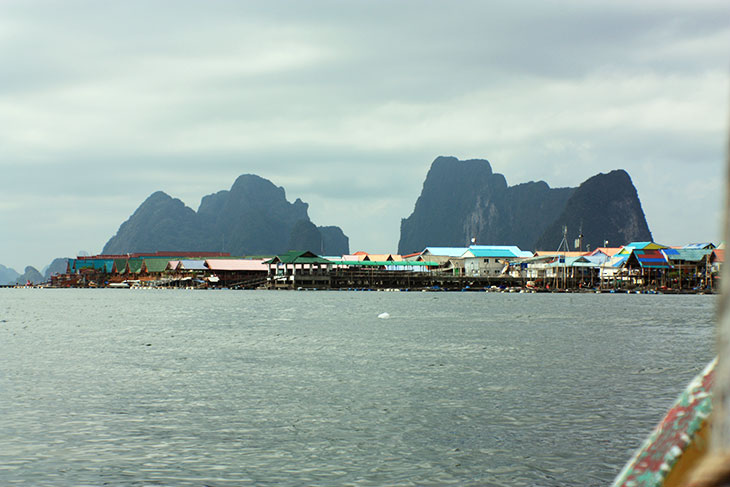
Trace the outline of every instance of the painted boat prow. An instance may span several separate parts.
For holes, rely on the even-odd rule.
[[[714,381],[717,358],[714,358],[700,374],[693,379],[659,424],[645,441],[614,481],[613,487],[672,487],[682,485],[688,473],[696,467],[707,452],[709,447],[710,414],[712,410],[712,388]]]

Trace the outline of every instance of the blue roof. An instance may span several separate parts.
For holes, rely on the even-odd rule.
[[[643,249],[651,244],[653,242],[632,242],[624,246],[626,247],[630,247],[634,249],[640,250]]]
[[[527,258],[532,257],[532,252],[524,252],[517,247],[505,245],[472,245],[464,252],[463,256],[466,257],[467,252],[472,254],[475,257],[498,257],[511,259],[518,258]]]
[[[69,259],[69,268],[71,272],[76,272],[82,269],[92,269],[108,273],[112,273],[114,263],[114,259]]]
[[[93,266],[95,270],[100,270],[106,273],[111,273],[113,269],[114,261],[113,259],[93,259]]]
[[[465,252],[469,251],[476,257],[527,258],[533,257],[532,252],[523,251],[516,246],[499,246],[471,245]]]
[[[84,259],[85,260],[75,259],[74,260],[74,266],[73,270],[77,271],[84,268],[94,268],[94,266],[93,261]]]
[[[504,249],[470,249],[466,252],[471,252],[475,258],[476,257],[480,258],[484,257],[505,258],[513,258],[517,257],[514,253],[508,250]]]

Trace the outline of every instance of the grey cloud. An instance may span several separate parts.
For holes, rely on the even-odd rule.
[[[727,46],[730,40],[725,1],[569,2],[392,2],[286,1],[269,4],[232,1],[100,2],[71,0],[61,3],[53,1],[5,2],[0,7],[0,61],[6,68],[0,82],[0,220],[28,234],[43,205],[16,206],[17,201],[45,202],[88,222],[82,229],[67,223],[57,236],[77,243],[79,235],[100,245],[147,195],[159,188],[196,209],[201,196],[230,186],[237,175],[252,171],[286,188],[289,199],[303,198],[317,223],[340,224],[351,233],[353,247],[390,251],[396,246],[399,219],[410,214],[430,162],[438,155],[487,158],[513,184],[541,178],[553,186],[575,185],[596,172],[625,167],[634,178],[656,234],[678,239],[691,232],[713,240],[717,226],[705,209],[722,198],[718,187],[706,185],[706,197],[696,201],[667,200],[667,190],[653,180],[664,181],[676,195],[683,191],[673,180],[653,177],[657,170],[680,173],[692,188],[702,187],[704,177],[719,174],[727,117]],[[57,251],[0,242],[0,262],[21,268],[42,252],[49,262]],[[682,227],[672,215],[692,220]]]

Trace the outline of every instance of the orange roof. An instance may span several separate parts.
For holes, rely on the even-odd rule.
[[[724,262],[724,254],[725,250],[723,249],[713,249],[712,254],[712,261],[717,262]]]

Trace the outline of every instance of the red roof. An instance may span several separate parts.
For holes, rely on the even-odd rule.
[[[665,255],[660,250],[634,250],[633,254],[637,259],[641,267],[648,268],[666,268],[670,266]]]
[[[204,251],[192,252],[159,251],[155,252],[148,252],[125,254],[103,254],[91,256],[78,256],[77,260],[117,259],[128,258],[162,257],[230,257],[230,253],[226,252],[202,252]]]

